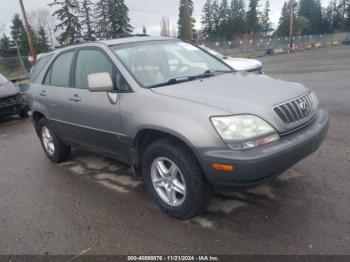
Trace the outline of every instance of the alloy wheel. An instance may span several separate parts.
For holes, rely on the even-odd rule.
[[[153,185],[159,197],[167,204],[171,206],[178,206],[182,205],[185,199],[186,195],[186,186],[185,181],[180,169],[178,167],[173,161],[167,158],[163,157],[159,157],[153,161],[151,168],[151,177]]]

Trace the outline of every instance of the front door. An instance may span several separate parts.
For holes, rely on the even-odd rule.
[[[103,154],[108,155],[127,162],[128,158],[127,152],[127,148],[125,144],[125,136],[123,132],[120,115],[120,106],[119,99],[122,94],[118,94],[117,81],[121,89],[125,89],[126,81],[119,81],[122,77],[118,71],[101,49],[80,49],[77,54],[74,73],[74,85],[68,98],[70,104],[72,121],[76,127],[73,136],[73,140],[82,145],[90,148]],[[90,92],[88,89],[88,74],[108,72],[116,87],[115,92]]]

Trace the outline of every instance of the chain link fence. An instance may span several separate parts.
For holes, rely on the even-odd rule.
[[[29,74],[31,66],[32,66],[27,57],[21,57],[21,59],[17,56],[13,56],[9,57],[0,57],[0,74],[4,75],[6,77],[11,80],[27,78]]]
[[[337,33],[335,34],[307,35],[293,37],[293,49],[291,50],[289,46],[289,37],[253,37],[249,35],[246,35],[234,41],[204,41],[203,43],[208,47],[216,50],[228,56],[243,57],[256,57],[273,54],[287,53],[291,51],[299,51],[341,45],[345,41],[350,41],[350,33]]]

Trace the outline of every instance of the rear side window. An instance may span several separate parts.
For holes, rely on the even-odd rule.
[[[81,50],[78,54],[76,63],[75,76],[75,84],[76,88],[88,89],[88,76],[89,74],[106,72],[110,74],[111,79],[113,79],[113,65],[106,57],[103,53],[97,50]]]
[[[37,62],[32,71],[30,77],[30,82],[33,83],[37,83],[38,81],[37,82],[38,77],[43,69],[47,64],[52,57],[52,55],[50,55],[42,58]]]
[[[64,53],[59,56],[54,62],[51,67],[46,77],[46,78],[50,78],[45,80],[45,83],[48,82],[53,86],[68,87],[70,86],[70,70],[72,62],[74,55],[74,51]]]

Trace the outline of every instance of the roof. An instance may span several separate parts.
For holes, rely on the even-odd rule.
[[[173,40],[176,38],[164,37],[158,37],[142,36],[139,36],[135,37],[127,37],[114,39],[108,40],[95,41],[101,43],[102,43],[109,46],[114,45],[128,43],[142,42],[149,41],[156,41],[169,40]]]
[[[103,40],[91,41],[83,42],[68,46],[55,49],[51,51],[44,53],[38,54],[37,58],[39,59],[44,57],[50,55],[67,50],[68,50],[74,47],[79,46],[86,44],[100,43],[109,46],[120,44],[129,43],[143,42],[152,41],[174,40],[177,38],[165,37],[160,37],[140,36],[129,36],[131,37],[126,37],[107,40]]]

